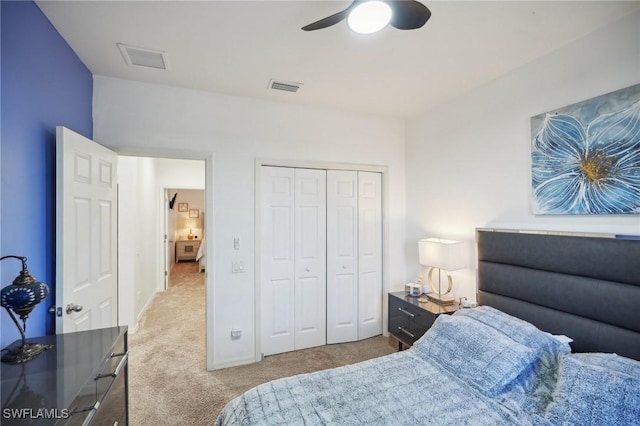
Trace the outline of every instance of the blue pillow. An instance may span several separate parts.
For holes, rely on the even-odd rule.
[[[624,357],[611,353],[577,353],[572,355],[572,357],[588,365],[597,366],[622,373],[636,378],[640,379],[640,361],[638,361]]]
[[[552,401],[548,406],[544,417],[553,424],[586,426],[591,425],[637,425],[640,421],[640,377],[634,377],[609,368],[590,364],[588,357],[567,355],[561,359],[558,375],[557,385],[552,395]]]
[[[489,306],[481,306],[476,308],[457,311],[454,315],[474,318],[512,340],[532,350],[535,359],[512,384],[509,391],[501,395],[500,399],[503,404],[532,413],[539,412],[545,408],[550,401],[550,395],[556,384],[558,364],[560,357],[571,352],[571,347],[566,343],[562,343],[547,333],[540,330],[530,323],[505,313]]]
[[[535,358],[534,351],[510,339],[501,333],[470,317],[440,315],[426,334],[413,345],[412,349],[416,354],[429,362],[434,362],[460,379],[470,384],[490,398],[508,390],[519,375],[529,369]]]
[[[538,354],[547,354],[556,357],[562,354],[571,352],[570,346],[566,343],[561,342],[547,333],[540,330],[530,323],[518,318],[512,316],[489,306],[481,306],[473,309],[463,309],[458,311],[453,315],[460,316],[469,316],[491,327],[519,343],[533,350]]]

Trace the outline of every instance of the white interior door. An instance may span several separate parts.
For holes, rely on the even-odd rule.
[[[295,169],[295,291],[295,313],[294,317],[295,327],[294,349],[302,349],[326,344],[326,171],[311,169]]]
[[[66,128],[58,126],[56,136],[57,151],[56,280],[56,304],[58,311],[55,332],[62,333],[108,327],[117,325],[117,188],[116,184],[117,168],[117,155],[106,148]]]
[[[358,187],[357,182],[358,176],[356,171],[347,171],[327,170],[327,344],[358,340]]]
[[[359,318],[358,341],[382,334],[382,209],[381,186],[381,173],[365,172],[358,172],[358,241],[359,261],[358,270],[359,274],[358,287],[358,314]]]
[[[295,341],[294,317],[295,319],[294,304],[295,257],[294,248],[294,186],[295,174],[293,168],[261,167],[262,202],[261,235],[261,273],[262,351],[264,356],[293,350]]]

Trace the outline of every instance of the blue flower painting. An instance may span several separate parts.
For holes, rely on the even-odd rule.
[[[613,93],[532,118],[532,178],[534,214],[640,214],[640,84]]]

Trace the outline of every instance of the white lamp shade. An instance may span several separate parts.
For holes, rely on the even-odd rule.
[[[447,271],[451,271],[466,268],[468,259],[468,248],[466,242],[435,238],[419,239],[419,257],[421,265],[435,267]]]

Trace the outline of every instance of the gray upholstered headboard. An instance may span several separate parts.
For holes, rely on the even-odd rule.
[[[541,329],[556,334],[563,334],[575,339],[572,345],[574,352],[610,352],[640,360],[640,240],[606,237],[558,235],[496,230],[477,230],[478,258],[478,304],[491,306],[532,323]]]

